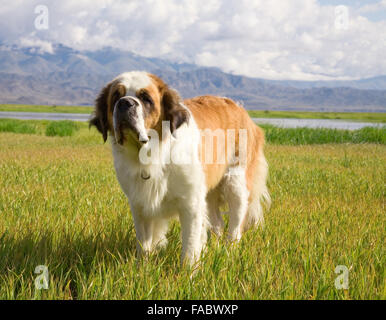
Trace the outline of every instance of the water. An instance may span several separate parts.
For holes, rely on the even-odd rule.
[[[293,128],[299,127],[316,128],[344,129],[347,130],[355,130],[360,129],[364,127],[381,127],[385,125],[379,123],[361,122],[349,121],[341,120],[319,119],[299,119],[277,118],[251,118],[258,124],[270,124],[278,127]]]
[[[65,120],[80,121],[84,122],[89,120],[91,115],[87,114],[83,114],[63,113],[49,113],[27,112],[0,112],[0,118],[9,118],[25,120]]]
[[[348,121],[340,120],[318,119],[298,119],[276,118],[252,118],[257,124],[271,124],[279,127],[294,128],[298,127],[319,128],[345,129],[350,130],[356,130],[365,127],[381,127],[385,124],[362,122]],[[28,120],[67,120],[87,122],[90,118],[90,114],[56,113],[46,113],[24,112],[0,112],[0,118],[10,118]]]

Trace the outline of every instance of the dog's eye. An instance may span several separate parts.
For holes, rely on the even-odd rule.
[[[151,106],[149,107],[153,106],[153,101],[149,94],[148,94],[145,92],[144,92],[140,94],[139,97],[143,102],[146,105]]]

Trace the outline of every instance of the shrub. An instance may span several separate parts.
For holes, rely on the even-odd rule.
[[[62,120],[64,121],[53,121],[48,124],[46,128],[46,136],[62,136],[60,137],[67,136],[71,136],[73,135],[75,131],[79,130],[78,126],[75,122],[67,120]]]
[[[34,134],[36,133],[36,129],[35,125],[23,120],[11,119],[0,119],[0,132],[9,132],[27,134]]]
[[[267,142],[272,144],[295,145],[315,144],[338,143],[369,143],[386,144],[386,127],[381,127],[377,128],[373,127],[367,127],[357,130],[343,130],[323,128],[283,128],[264,124],[260,126],[264,129]]]

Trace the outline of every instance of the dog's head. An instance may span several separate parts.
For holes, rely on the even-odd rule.
[[[147,133],[149,129],[155,129],[160,135],[162,126],[162,121],[170,121],[170,128],[172,135],[183,123],[188,121],[189,113],[182,105],[181,99],[178,93],[174,90],[168,87],[161,79],[154,75],[144,72],[135,71],[124,73],[115,78],[102,89],[96,101],[95,109],[93,117],[90,121],[90,126],[94,125],[103,136],[105,142],[109,134],[114,137],[116,142],[122,145],[125,143],[141,145],[147,142],[149,138]]]

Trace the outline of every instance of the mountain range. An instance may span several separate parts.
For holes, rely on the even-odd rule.
[[[45,53],[34,47],[24,48],[0,45],[0,103],[75,105],[92,105],[97,94],[103,85],[121,72],[133,70],[145,70],[156,74],[177,90],[185,98],[198,95],[211,94],[230,97],[240,102],[248,109],[281,110],[340,111],[373,111],[386,112],[386,76],[350,81],[313,81],[269,80],[253,78],[226,73],[217,68],[205,68],[193,64],[181,63],[155,58],[149,58],[112,48],[106,48],[95,51],[78,51],[59,44],[54,46],[54,53]]]

